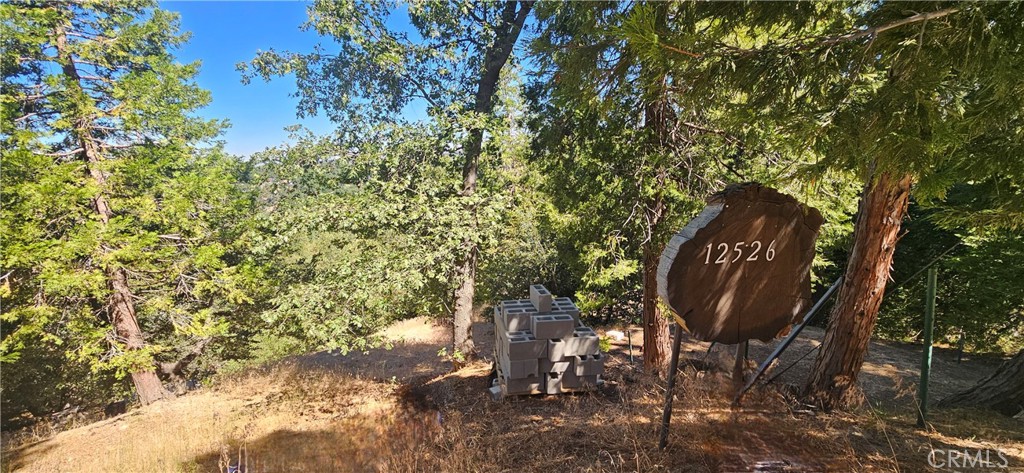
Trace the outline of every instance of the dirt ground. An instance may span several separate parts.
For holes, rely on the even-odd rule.
[[[395,343],[396,350],[373,350],[367,353],[353,353],[346,356],[325,352],[299,358],[302,363],[340,368],[351,374],[387,379],[411,380],[443,374],[446,365],[439,363],[438,350],[451,342],[450,327],[439,325],[427,318],[421,317],[400,322],[388,328],[384,334]],[[876,339],[871,342],[859,379],[866,396],[872,405],[890,408],[915,406],[922,355],[922,346],[890,342]],[[999,357],[965,354],[958,363],[956,350],[934,348],[929,387],[931,401],[937,401],[954,393],[969,388],[993,372],[1003,360]],[[780,384],[801,385],[812,367],[825,329],[808,326],[783,353],[762,379]],[[684,336],[680,359],[693,361],[701,365],[713,365],[727,371],[733,366],[736,345],[713,345]],[[629,334],[629,339],[611,340],[612,352],[622,362],[639,370],[642,366],[643,337],[641,327],[597,327],[599,335],[614,329]],[[479,355],[486,360],[492,359],[494,334],[492,322],[480,321],[473,326],[473,338]],[[753,340],[747,351],[747,374],[751,375],[783,340],[779,339],[768,343]]]
[[[2,471],[226,471],[241,464],[248,473],[283,471],[685,471],[714,472],[791,471],[1024,471],[1024,422],[979,411],[937,410],[930,415],[930,429],[916,429],[913,403],[921,347],[875,342],[870,349],[861,379],[872,408],[850,413],[824,413],[798,402],[780,385],[801,382],[815,355],[809,354],[773,384],[750,392],[739,409],[731,406],[732,380],[728,378],[735,347],[717,347],[708,354],[708,344],[687,340],[678,382],[667,450],[656,448],[664,399],[664,381],[641,372],[641,330],[631,328],[632,340],[613,341],[605,372],[606,383],[599,391],[573,395],[513,397],[494,403],[487,394],[494,326],[484,321],[474,325],[474,339],[482,359],[454,371],[437,353],[450,342],[450,329],[422,318],[397,323],[386,331],[394,346],[359,354],[318,353],[299,357],[230,378],[172,401],[135,409],[127,414],[4,449]],[[936,399],[970,385],[993,370],[999,360],[967,358],[957,365],[954,354],[939,350],[935,355],[932,391]],[[988,451],[1007,456],[1007,465],[994,469],[932,468],[928,453]],[[776,373],[815,346],[823,331],[811,328],[785,353]],[[774,344],[751,343],[749,370],[769,353]]]

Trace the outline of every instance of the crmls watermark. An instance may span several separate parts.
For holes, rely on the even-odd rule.
[[[979,469],[995,469],[1006,470],[1009,465],[1009,459],[1002,451],[995,449],[966,449],[960,450],[932,449],[928,455],[928,462],[931,467],[943,470],[950,470],[955,471],[962,468]]]

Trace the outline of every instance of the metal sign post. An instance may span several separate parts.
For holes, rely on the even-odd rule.
[[[919,406],[917,423],[918,427],[926,427],[928,395],[928,387],[932,354],[933,331],[937,278],[937,270],[934,266],[928,269],[927,281],[926,304],[924,322],[924,330],[923,334],[924,342],[924,347],[922,359],[921,376],[918,394],[919,402]]]
[[[668,435],[672,410],[672,405],[674,394],[675,377],[677,373],[683,328],[678,322],[674,322],[674,331],[673,344],[668,373],[667,372],[668,380],[665,405],[663,413],[660,438],[659,443],[659,449],[665,449],[667,445]]]
[[[800,334],[813,318],[841,285],[843,278],[841,275],[807,313],[801,322],[793,328],[789,335],[760,366],[756,373],[736,395],[733,402],[734,405],[738,404],[743,394],[749,390],[755,383],[766,371],[773,361],[781,355]]]

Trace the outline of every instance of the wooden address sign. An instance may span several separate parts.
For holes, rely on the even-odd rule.
[[[705,209],[670,240],[661,256],[657,276],[659,296],[674,311],[677,321],[699,340],[733,344],[752,339],[767,341],[778,336],[800,317],[811,303],[810,270],[815,252],[815,241],[822,222],[821,214],[815,209],[801,204],[791,197],[755,183],[732,185],[711,197]]]

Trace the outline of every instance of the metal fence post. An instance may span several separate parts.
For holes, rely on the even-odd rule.
[[[928,387],[932,354],[933,332],[937,279],[937,270],[934,266],[928,269],[927,282],[926,302],[924,322],[924,346],[921,369],[921,376],[918,393],[919,402],[919,406],[917,423],[918,427],[925,427],[926,423],[928,402]]]

